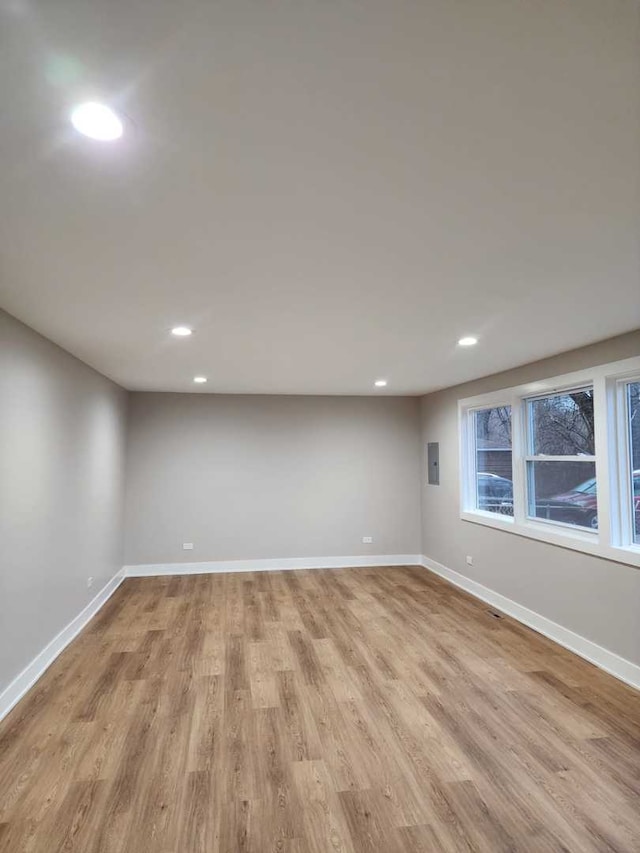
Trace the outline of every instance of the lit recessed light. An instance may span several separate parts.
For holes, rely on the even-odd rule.
[[[379,379],[375,381],[375,387],[383,387],[387,386],[387,380],[383,379]]]
[[[178,326],[171,329],[171,334],[178,337],[186,337],[191,335],[193,330],[189,327],[185,326]]]
[[[193,378],[194,383],[200,384],[203,384],[207,382],[207,378],[203,376],[197,376]]]
[[[457,342],[459,346],[467,347],[476,345],[478,342],[478,338],[471,336],[463,337]]]
[[[99,141],[113,141],[121,137],[124,129],[123,123],[117,114],[106,105],[95,102],[87,102],[76,107],[71,114],[71,122],[76,130],[86,136]]]

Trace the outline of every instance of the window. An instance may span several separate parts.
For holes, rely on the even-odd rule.
[[[634,358],[459,401],[461,466],[461,519],[471,521],[640,567],[640,357]]]
[[[499,406],[474,411],[475,459],[475,508],[484,511],[512,515],[513,511],[512,459],[511,436],[511,406]]]
[[[640,381],[626,383],[626,412],[629,448],[628,453],[629,468],[627,474],[627,498],[630,502],[631,530],[632,541],[636,544],[640,544]]]
[[[526,458],[527,517],[598,530],[597,496],[597,485],[595,463],[594,388],[586,387],[526,400],[528,454]]]

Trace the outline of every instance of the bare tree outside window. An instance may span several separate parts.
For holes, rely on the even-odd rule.
[[[595,455],[593,389],[588,389],[531,400],[530,409],[533,454],[558,455]]]

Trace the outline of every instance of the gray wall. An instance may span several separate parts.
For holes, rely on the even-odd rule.
[[[0,693],[70,620],[74,618],[122,566],[122,527],[127,394],[121,388],[0,310]],[[87,588],[87,576],[95,578],[91,589]]]
[[[420,553],[419,399],[413,398],[228,396],[182,394],[142,393],[132,394],[129,431],[125,560],[127,564],[235,559],[305,557],[374,554]],[[194,542],[194,551],[182,551],[182,542]],[[362,545],[362,536],[373,536],[373,545]]]
[[[640,332],[635,332],[602,343],[422,397],[421,412],[423,449],[428,441],[440,441],[441,486],[429,486],[422,475],[422,542],[425,555],[636,663],[640,663],[640,569],[620,564],[461,520],[459,516],[459,478],[457,401],[464,398],[625,358],[640,355]],[[474,567],[466,566],[466,554],[474,556]],[[422,471],[426,471],[426,461],[423,454]]]

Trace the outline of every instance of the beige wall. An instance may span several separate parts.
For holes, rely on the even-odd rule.
[[[66,624],[73,619],[121,567],[126,413],[127,392],[0,310],[0,693]],[[88,576],[95,578],[91,590],[86,586]]]
[[[639,331],[595,345],[423,397],[421,407],[423,457],[422,464],[422,531],[423,553],[428,557],[574,631],[592,641],[636,663],[640,663],[640,569],[627,566],[461,520],[459,516],[458,399],[537,380],[640,354],[640,335]],[[440,441],[441,486],[429,486],[426,482],[426,443],[430,441]],[[466,555],[473,555],[474,567],[466,566]]]
[[[415,398],[240,396],[140,393],[132,395],[128,455],[125,562],[130,564],[237,559],[420,553],[419,401]],[[182,551],[182,542],[194,542],[194,551]],[[374,538],[372,545],[362,545],[363,535]]]

